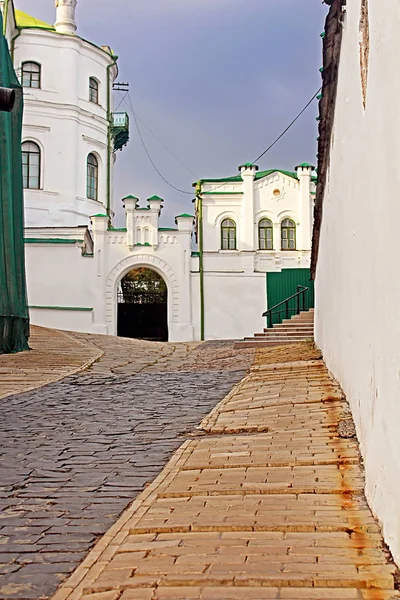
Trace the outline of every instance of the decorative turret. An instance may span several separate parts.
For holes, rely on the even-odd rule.
[[[311,248],[312,228],[313,220],[313,212],[311,194],[311,183],[312,173],[315,168],[314,166],[307,163],[303,163],[295,167],[300,184],[300,204],[301,202],[300,210],[303,236],[300,242],[301,245],[300,249],[309,251]]]
[[[75,11],[77,3],[77,0],[56,0],[55,4],[56,8],[56,19],[55,28],[58,33],[68,34],[72,35],[75,34],[77,28],[75,18]]]

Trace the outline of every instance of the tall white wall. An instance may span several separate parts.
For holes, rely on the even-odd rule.
[[[41,89],[24,88],[25,106],[23,128],[23,141],[32,141],[38,144],[42,152],[41,190],[25,190],[25,221],[27,226],[72,226],[89,224],[89,216],[105,211],[107,206],[107,140],[108,132],[107,109],[107,66],[112,63],[112,57],[102,50],[76,36],[35,29],[22,31],[21,36],[16,40],[14,64],[18,74],[24,61],[33,61],[41,64]],[[92,151],[99,161],[99,188],[98,201],[90,200],[86,197],[86,169],[87,157]],[[89,101],[89,77],[94,77],[99,83],[99,105]],[[112,79],[117,75],[115,66],[110,73]]]
[[[373,510],[382,523],[385,538],[398,562],[400,562],[400,309],[399,242],[400,198],[400,114],[399,109],[400,83],[398,58],[400,54],[400,5],[398,0],[386,0],[383,7],[381,0],[369,0],[370,38],[370,57],[365,111],[362,102],[359,47],[360,0],[347,3],[332,146],[330,167],[324,202],[319,256],[316,279],[316,339],[324,354],[328,367],[341,384],[352,408],[366,468],[366,493]]]

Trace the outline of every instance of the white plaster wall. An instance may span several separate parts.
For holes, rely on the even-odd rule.
[[[224,273],[215,274],[207,273],[204,279],[204,290],[206,310],[205,315],[205,339],[210,340],[237,339],[252,336],[257,332],[262,331],[266,321],[261,316],[266,309],[266,279],[265,274],[251,275]]]
[[[82,257],[81,247],[68,245],[26,244],[25,248],[28,306],[72,308],[93,308],[96,297],[94,259],[89,257]],[[87,332],[92,332],[92,312],[58,310],[51,309],[47,310],[41,309],[30,309],[31,323],[54,328]]]
[[[18,74],[21,70],[21,64],[26,61],[34,61],[41,64],[41,89],[24,88],[25,109],[24,114],[23,141],[30,140],[36,142],[42,150],[42,174],[40,190],[25,190],[25,221],[27,226],[75,226],[89,223],[88,216],[105,211],[107,202],[107,66],[113,61],[108,54],[76,36],[68,36],[41,30],[24,30],[16,42],[14,64]],[[99,191],[98,202],[86,199],[86,160],[91,151],[97,156],[99,163]],[[99,105],[89,102],[89,77],[95,77],[99,82]],[[112,78],[116,75],[115,67],[112,71]]]
[[[324,202],[320,249],[316,279],[316,339],[323,352],[328,367],[339,381],[352,407],[366,470],[366,493],[373,510],[383,524],[383,532],[396,560],[400,562],[400,343],[400,278],[398,274],[398,224],[400,220],[400,144],[399,140],[400,120],[398,101],[400,94],[400,78],[398,74],[400,7],[398,0],[386,0],[384,10],[379,0],[369,0],[370,32],[370,59],[366,110],[363,110],[360,77],[359,40],[360,0],[348,2],[339,75],[339,81],[329,177]]]

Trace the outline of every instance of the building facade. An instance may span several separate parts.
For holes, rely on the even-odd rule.
[[[176,228],[163,228],[158,224],[163,200],[154,195],[143,207],[133,195],[125,199],[126,228],[113,228],[113,170],[116,153],[127,141],[129,120],[126,113],[113,113],[112,87],[117,74],[117,57],[109,47],[99,47],[77,35],[76,0],[56,0],[55,25],[47,24],[14,9],[12,0],[2,0],[11,20],[9,42],[16,69],[24,89],[25,108],[22,149],[25,193],[25,238],[30,315],[33,323],[63,329],[114,335],[118,333],[118,294],[122,278],[134,268],[153,269],[166,281],[168,293],[167,325],[169,341],[187,341],[205,339],[239,339],[263,328],[266,324],[262,314],[268,307],[267,274],[296,269],[303,272],[309,270],[315,181],[312,165],[302,164],[292,172],[273,169],[261,172],[252,164],[243,165],[236,176],[218,180],[203,180],[196,185],[195,213],[176,216]]]
[[[399,89],[398,60],[400,45],[396,24],[400,24],[400,6],[397,0],[386,0],[384,8],[378,0],[357,0],[350,2],[335,0],[331,5],[326,27],[324,46],[323,97],[321,101],[319,164],[313,255],[316,292],[316,340],[323,352],[328,367],[341,384],[351,406],[365,464],[367,497],[375,514],[382,523],[384,535],[396,561],[400,562],[400,439],[398,431],[400,420],[400,317],[398,306],[400,291],[398,268],[397,222],[400,217],[398,163],[400,158],[398,95]]]

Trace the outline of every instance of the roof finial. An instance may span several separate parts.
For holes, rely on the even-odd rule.
[[[55,0],[56,12],[56,19],[55,28],[57,32],[71,35],[75,34],[77,28],[75,18],[75,11],[77,3],[77,0]]]

